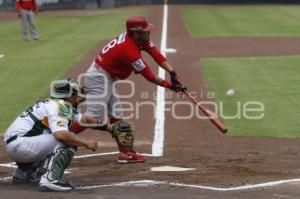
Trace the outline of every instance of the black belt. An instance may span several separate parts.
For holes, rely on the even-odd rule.
[[[14,136],[13,136],[6,141],[6,143],[7,145],[13,141],[17,139],[18,136],[16,135]]]

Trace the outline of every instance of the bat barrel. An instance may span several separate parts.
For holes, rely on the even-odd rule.
[[[228,130],[225,126],[220,120],[219,117],[213,114],[208,110],[206,109],[193,98],[189,92],[185,91],[184,90],[184,94],[199,108],[210,120],[222,133],[226,133]]]

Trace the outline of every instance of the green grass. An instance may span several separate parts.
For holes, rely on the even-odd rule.
[[[206,58],[201,61],[205,75],[211,90],[215,92],[217,102],[223,101],[224,105],[224,115],[228,116],[237,114],[237,102],[244,104],[249,101],[257,101],[263,103],[265,108],[263,119],[255,120],[246,119],[243,115],[240,119],[224,119],[230,130],[230,135],[268,136],[287,137],[300,137],[300,127],[299,123],[300,113],[300,69],[299,65],[300,61],[300,57],[282,57],[239,58]],[[232,97],[226,97],[225,92],[230,88],[235,88],[236,94]],[[258,116],[262,113],[252,113],[251,116]]]
[[[1,90],[0,107],[1,111],[0,118],[0,132],[3,132],[17,115],[33,102],[46,95],[51,81],[63,77],[73,64],[79,61],[84,54],[102,40],[110,39],[125,30],[125,21],[128,16],[135,14],[145,14],[146,10],[133,9],[125,11],[115,11],[75,17],[51,17],[41,16],[37,17],[37,28],[41,41],[37,43],[27,42],[29,43],[22,42],[20,38],[20,32],[19,21],[5,22],[1,22],[0,29],[0,54],[4,54],[5,58],[0,58],[0,92]]]
[[[186,8],[182,11],[185,22],[191,37],[213,37],[252,36],[300,36],[300,6],[236,6],[232,7],[206,7]]]

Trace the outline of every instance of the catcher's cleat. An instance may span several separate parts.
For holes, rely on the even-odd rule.
[[[17,185],[21,184],[25,184],[30,183],[29,179],[25,178],[21,178],[16,176],[12,176],[12,181],[11,179],[12,184]]]
[[[38,184],[39,180],[40,182],[41,175],[44,173],[41,173],[41,169],[37,168],[39,169],[29,168],[24,171],[19,166],[15,171],[12,177],[12,181],[11,179],[12,184],[18,185],[19,184],[25,184],[29,183]]]
[[[145,161],[145,158],[141,155],[140,155],[133,151],[129,152],[125,154],[124,153],[120,153],[120,154],[118,158],[117,162],[122,164],[131,163],[141,163]]]
[[[41,181],[39,185],[39,190],[45,192],[61,192],[70,191],[74,189],[74,187],[67,181],[63,179],[56,180],[50,181],[46,178],[42,177]]]

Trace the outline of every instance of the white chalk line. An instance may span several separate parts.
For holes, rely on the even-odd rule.
[[[115,151],[117,152],[112,152],[100,153],[90,154],[75,156],[74,159],[88,158],[91,157],[103,156],[110,155],[119,154],[119,151]],[[4,163],[0,164],[0,167],[15,168],[17,168],[17,166],[15,162],[11,162],[7,163]],[[143,153],[140,155],[151,157],[155,157],[154,155],[145,153]]]
[[[12,178],[12,176],[10,176],[6,177],[0,178],[0,182],[11,182]]]
[[[17,168],[17,164],[15,162],[12,162],[8,163],[0,164],[1,167],[12,168],[14,169]],[[68,168],[65,172],[65,174],[70,174],[72,170],[77,170],[77,168],[70,168],[69,170]]]
[[[234,187],[223,188],[206,186],[198,185],[187,184],[177,183],[168,183],[169,185],[183,187],[200,188],[200,189],[216,191],[234,191],[245,190],[261,188],[269,187],[284,184],[296,182],[300,182],[300,178],[296,178],[298,179],[292,179],[284,180],[274,181],[263,183],[256,184],[250,185],[252,184],[240,186]]]
[[[154,131],[154,138],[152,148],[152,153],[153,155],[158,157],[163,155],[164,134],[165,114],[165,88],[157,85],[156,111],[156,119]],[[163,11],[162,33],[160,50],[165,57],[166,55],[165,51],[167,48],[167,26],[168,12],[168,8],[167,4],[164,4]],[[165,79],[165,70],[164,70],[160,67],[159,66],[158,76],[163,79]]]
[[[131,186],[146,187],[150,187],[159,184],[165,184],[165,182],[156,181],[148,180],[141,180],[139,181],[131,181],[125,182],[115,183],[104,185],[85,186],[76,187],[76,189],[81,190],[94,189],[98,188],[111,187],[124,187]]]
[[[115,152],[99,153],[93,154],[89,154],[85,155],[75,156],[74,159],[86,158],[91,157],[103,156],[110,155],[119,154],[119,151],[117,151]],[[140,155],[151,157],[155,157],[155,155],[144,153],[140,154],[139,152]]]
[[[199,185],[187,184],[171,182],[161,181],[145,180],[124,182],[100,185],[88,186],[80,186],[75,189],[82,190],[95,189],[99,188],[110,187],[151,187],[157,185],[167,185],[181,187],[195,188],[205,190],[224,192],[229,191],[237,191],[255,189],[269,187],[285,184],[297,182],[300,182],[300,178],[295,179],[283,180],[282,180],[256,184],[233,187],[224,188],[220,187],[205,186]]]
[[[90,154],[75,156],[74,159],[86,158],[90,157],[103,156],[117,154],[120,152],[105,152],[107,153],[102,153]]]
[[[17,168],[17,166],[15,162],[9,162],[11,163],[6,163],[0,164],[1,167],[12,168]]]
[[[116,145],[116,141],[97,141],[97,144],[99,148],[110,147],[115,147]],[[141,140],[137,140],[134,142],[134,146],[143,146],[150,145],[148,146],[152,145],[152,141]]]

